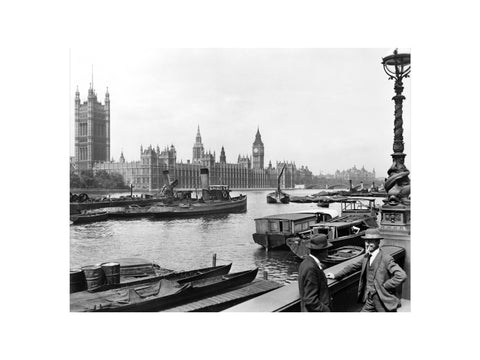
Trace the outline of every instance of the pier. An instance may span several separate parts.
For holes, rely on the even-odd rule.
[[[283,288],[282,285],[276,282],[262,279],[258,279],[251,283],[221,294],[196,301],[183,305],[165,310],[167,312],[218,312],[242,302],[272,291],[279,288]]]

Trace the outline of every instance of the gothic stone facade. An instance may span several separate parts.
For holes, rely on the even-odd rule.
[[[105,104],[103,105],[97,100],[97,96],[92,86],[91,86],[88,92],[88,100],[82,104],[80,100],[80,94],[77,87],[75,98],[75,159],[77,170],[89,170],[93,169],[95,163],[100,162],[109,161],[110,157],[110,101],[108,87],[105,96]]]
[[[120,173],[127,184],[131,184],[138,190],[144,190],[153,191],[161,189],[166,182],[163,175],[163,170],[168,170],[170,178],[178,180],[177,188],[190,189],[200,188],[200,168],[209,168],[210,184],[228,184],[232,189],[239,188],[276,188],[278,175],[284,164],[277,161],[275,168],[270,162],[268,167],[264,169],[264,148],[259,129],[252,147],[252,156],[238,156],[237,163],[227,163],[224,146],[221,150],[219,161],[217,161],[215,153],[205,152],[201,139],[200,131],[198,127],[195,143],[193,147],[193,155],[192,162],[177,162],[175,147],[172,145],[161,150],[157,145],[156,149],[150,145],[146,148],[141,147],[140,152],[141,161],[126,162],[122,152],[119,162],[98,162],[94,164],[93,171],[104,170],[108,172]],[[295,184],[294,179],[296,168],[294,163],[287,163],[281,182],[282,188],[293,188]]]

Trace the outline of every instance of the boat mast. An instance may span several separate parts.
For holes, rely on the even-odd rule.
[[[278,177],[277,182],[277,191],[279,195],[281,193],[280,186],[280,179],[286,166],[286,164],[284,164],[282,169]]]

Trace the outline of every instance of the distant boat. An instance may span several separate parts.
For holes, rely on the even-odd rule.
[[[167,206],[159,205],[150,207],[144,211],[144,216],[151,216],[154,218],[165,218],[186,217],[201,216],[215,214],[220,214],[244,212],[247,210],[247,195],[240,195],[236,197],[230,197],[228,185],[212,185],[207,189],[203,189],[203,196],[200,200],[181,203],[175,206]]]
[[[96,213],[89,213],[70,215],[70,221],[74,224],[79,224],[95,222],[107,220],[108,216],[107,212],[100,212]]]
[[[342,214],[365,214],[376,215],[380,209],[375,205],[376,199],[375,197],[332,197],[333,201],[341,203],[341,208]]]
[[[326,192],[328,191],[321,191],[319,192],[314,194],[302,196],[291,196],[290,198],[290,202],[303,203],[316,203],[320,202],[329,204],[327,203],[331,201],[329,199],[333,196],[338,194],[338,192],[332,191]]]
[[[283,192],[280,188],[280,179],[283,173],[286,166],[286,164],[285,163],[277,179],[277,190],[271,193],[267,194],[267,203],[279,203],[288,204],[290,201],[290,195],[286,193]]]
[[[267,203],[280,203],[287,204],[290,202],[290,198],[289,195],[281,191],[280,192],[276,191],[275,192],[269,193],[267,196]]]

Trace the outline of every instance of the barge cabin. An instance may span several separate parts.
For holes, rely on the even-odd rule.
[[[376,197],[349,197],[340,201],[341,205],[341,211],[342,215],[345,214],[367,214],[376,215],[379,211],[378,207],[376,207],[375,203]]]
[[[317,209],[319,210],[273,215],[255,219],[256,231],[253,235],[253,241],[267,249],[272,249],[286,246],[286,239],[297,235],[298,233],[309,230],[311,227],[330,220],[336,217],[336,212],[328,209]]]

